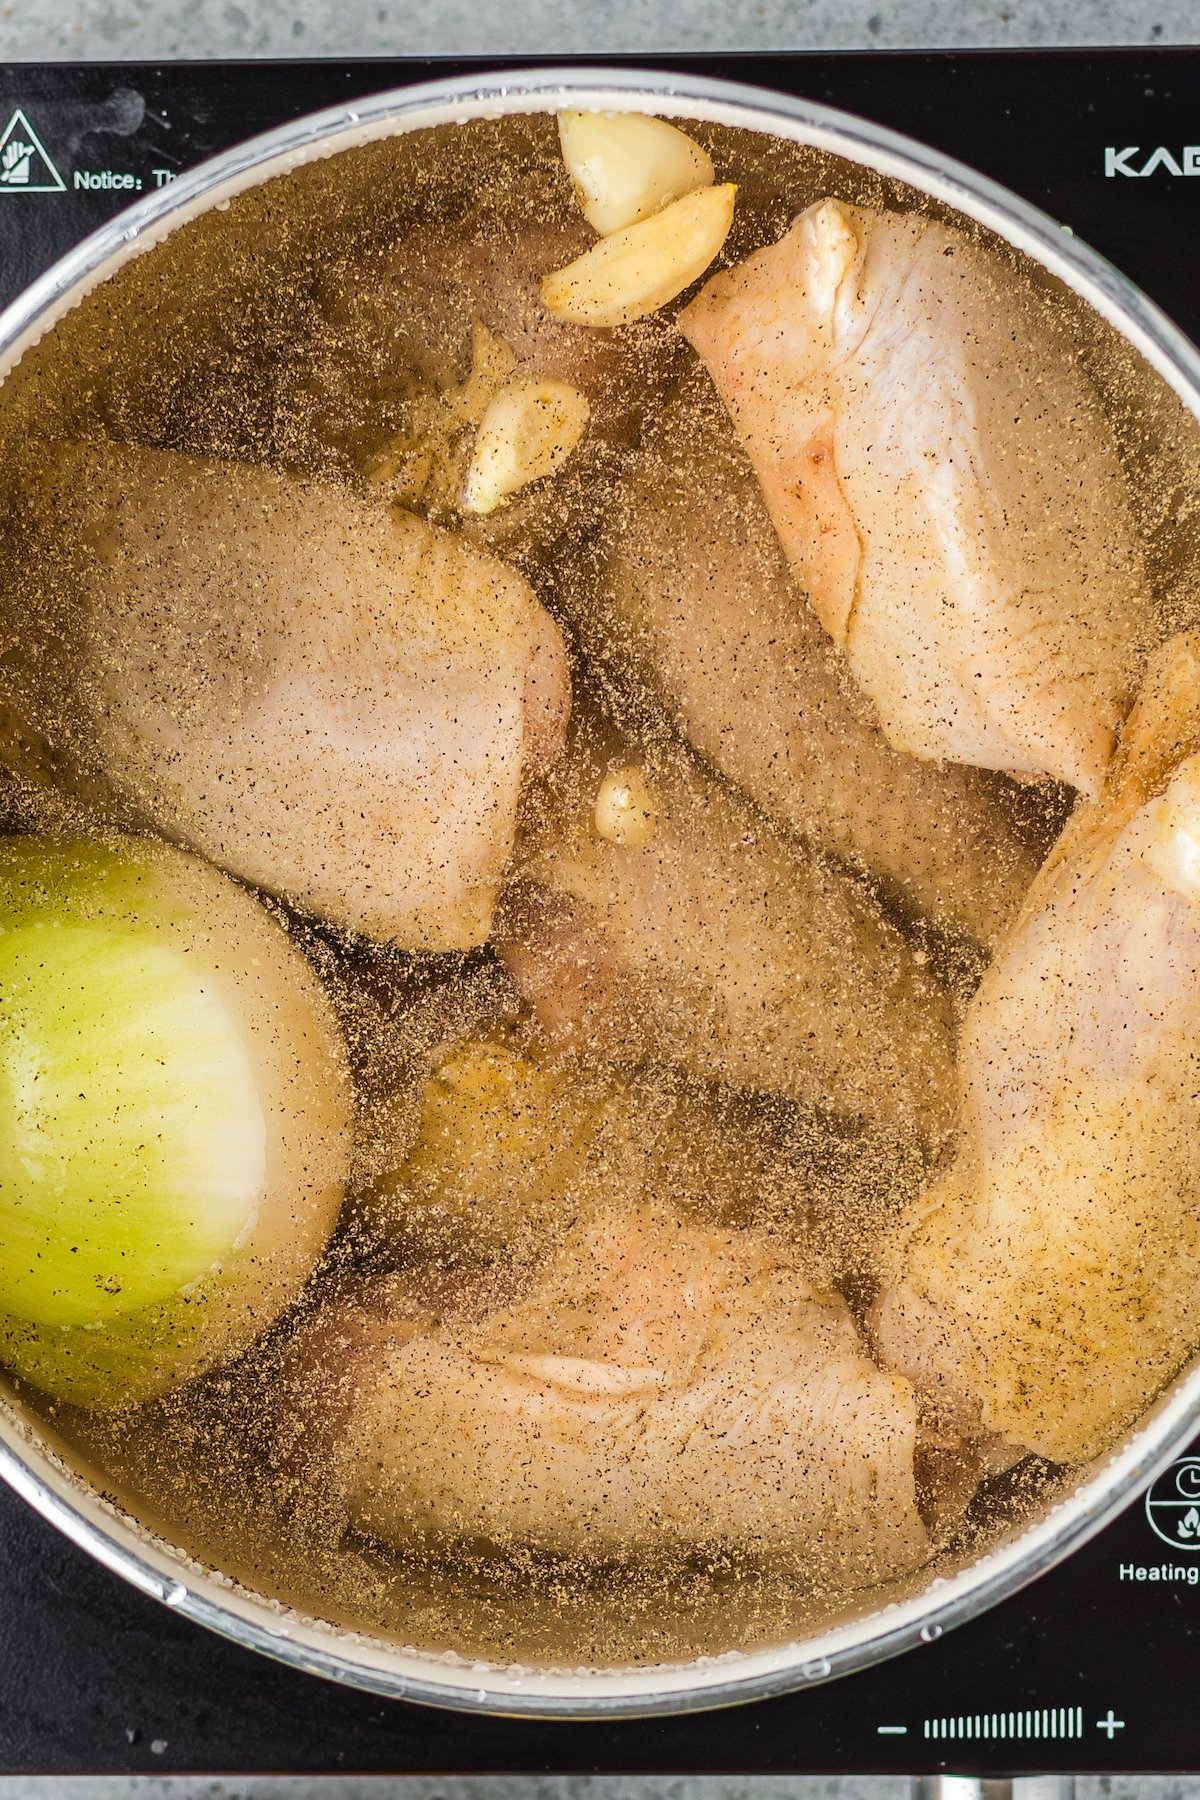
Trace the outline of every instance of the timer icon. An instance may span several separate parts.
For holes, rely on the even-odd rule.
[[[1157,1536],[1174,1549],[1200,1552],[1200,1456],[1189,1456],[1174,1463],[1152,1486],[1146,1495],[1145,1508],[1148,1521]]]

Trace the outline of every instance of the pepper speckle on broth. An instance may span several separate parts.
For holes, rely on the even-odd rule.
[[[1125,1430],[1200,1343],[1196,1312],[1197,704],[1194,553],[1151,532],[1153,483],[1195,478],[1175,414],[1102,324],[985,233],[849,163],[735,128],[573,113],[424,129],[283,176],[186,225],[98,288],[25,355],[0,392],[0,1354],[16,1397],[85,1477],[188,1555],[308,1614],[437,1652],[585,1667],[685,1658],[780,1641],[919,1585],[1024,1516]]]

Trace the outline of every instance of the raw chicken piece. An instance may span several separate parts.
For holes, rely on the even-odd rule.
[[[646,449],[631,462],[601,533],[593,579],[561,582],[572,628],[608,677],[623,716],[634,717],[648,688],[704,757],[781,823],[894,883],[912,907],[937,923],[990,945],[1010,922],[1038,867],[1035,847],[1019,829],[1013,791],[999,777],[951,764],[935,764],[895,751],[790,577],[754,479],[708,382],[701,377],[668,412]]]
[[[33,705],[51,706],[45,735],[84,770],[100,769],[128,810],[238,875],[344,927],[421,950],[464,950],[485,940],[514,839],[521,779],[558,753],[569,703],[569,681],[560,633],[521,578],[502,563],[412,516],[370,504],[330,482],[300,482],[261,468],[196,461],[176,454],[112,447],[72,458],[55,501],[73,557],[32,636],[67,638],[75,692],[54,702],[34,684]]]
[[[435,1323],[415,1304],[408,1318],[374,1319],[349,1306],[326,1317],[301,1355],[301,1394],[325,1419],[306,1438],[331,1450],[356,1528],[395,1547],[462,1540],[597,1559],[624,1557],[660,1546],[792,1558],[814,1588],[866,1585],[914,1566],[929,1552],[913,1483],[917,1409],[908,1382],[881,1373],[866,1356],[844,1302],[813,1290],[798,1262],[748,1233],[704,1230],[664,1208],[605,1211],[573,1231],[515,1302],[477,1293],[459,1315]]]
[[[886,1361],[914,1379],[942,1428],[976,1437],[990,1433],[1056,1461],[1075,1462],[1099,1453],[1129,1425],[1200,1340],[1200,735],[1200,637],[1176,639],[1158,654],[1099,803],[1079,810],[1031,895],[1015,934],[978,991],[963,1034],[960,1146],[953,1166],[914,1207],[890,1247],[888,1286],[877,1307],[873,1329]]]
[[[448,388],[466,375],[473,323],[483,324],[511,349],[520,373],[554,377],[587,390],[610,386],[614,370],[613,333],[582,331],[553,317],[540,301],[542,277],[592,246],[594,235],[582,221],[550,224],[531,207],[526,216],[499,213],[487,202],[452,229],[441,223],[417,228],[399,243],[380,268],[375,303],[382,304],[401,359],[437,388]]]
[[[344,384],[347,421],[362,413],[363,395],[376,397],[354,434],[362,440],[354,454],[361,463],[379,446],[372,435],[397,383],[402,396],[415,378],[429,394],[443,395],[465,384],[472,370],[474,335],[481,326],[512,355],[511,379],[554,378],[582,391],[590,404],[593,432],[626,437],[677,354],[664,323],[648,319],[631,331],[584,329],[555,318],[541,302],[542,277],[572,261],[594,243],[596,236],[581,218],[556,219],[562,196],[533,180],[502,196],[489,195],[460,222],[419,225],[380,257],[356,259],[326,276],[320,298],[337,340],[328,375],[331,402]]]
[[[497,914],[496,941],[510,974],[552,1036],[626,1063],[657,1057],[705,1079],[778,1092],[795,1100],[869,1117],[887,1129],[912,1128],[935,1141],[948,1123],[954,1086],[949,1001],[867,894],[845,875],[783,837],[728,789],[680,753],[664,747],[644,766],[659,817],[640,848],[604,840],[597,829],[596,800],[611,771],[632,760],[619,740],[585,723],[532,817],[518,849],[519,879],[508,889]]]
[[[356,1233],[390,1264],[435,1263],[446,1269],[525,1259],[584,1209],[669,1195],[676,1210],[716,1228],[752,1226],[803,1249],[806,1270],[817,1285],[860,1296],[880,1240],[924,1184],[926,1171],[918,1146],[816,1110],[700,1087],[673,1071],[650,1066],[632,1075],[547,1044],[525,1024],[512,1021],[487,1036],[468,1036],[431,1059],[425,1080],[417,1082],[403,1060],[395,1070],[396,1102],[380,1122],[377,1100],[370,1117],[379,1152],[358,1184],[352,1207]]]
[[[827,199],[809,208],[783,239],[711,281],[678,321],[713,376],[750,456],[789,562],[897,749],[1035,778],[1050,775],[1095,797],[1155,628],[1125,482],[1099,401],[1064,343],[1051,335],[1038,301],[997,253],[925,215],[874,212]]]

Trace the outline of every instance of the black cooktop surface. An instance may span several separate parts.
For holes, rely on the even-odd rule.
[[[978,1620],[876,1669],[782,1699],[686,1719],[594,1725],[529,1723],[455,1715],[369,1697],[276,1666],[203,1631],[129,1589],[0,1489],[0,1768],[10,1771],[433,1771],[976,1772],[1200,1770],[1200,1446],[1068,1563]],[[1200,339],[1200,50],[642,57],[639,62],[735,78],[821,100],[904,131],[977,167],[1040,206],[1123,268],[1193,336]],[[485,61],[166,65],[34,65],[0,68],[0,300],[6,301],[93,228],[207,155],[308,111],[433,76],[497,66]]]

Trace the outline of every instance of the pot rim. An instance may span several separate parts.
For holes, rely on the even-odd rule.
[[[309,1619],[198,1565],[82,1484],[14,1411],[0,1417],[0,1477],[71,1540],[138,1589],[232,1640],[291,1666],[375,1693],[446,1708],[519,1717],[613,1719],[704,1710],[789,1692],[865,1667],[934,1639],[1022,1587],[1094,1535],[1189,1444],[1200,1416],[1199,1360],[1158,1397],[1132,1433],[1033,1525],[1023,1528],[952,1576],[935,1576],[920,1593],[882,1606],[789,1645],[632,1669],[525,1669],[407,1649]],[[1083,298],[1135,349],[1200,421],[1200,352],[1134,284],[1070,232],[999,185],[927,146],[837,109],[741,83],[637,67],[554,66],[431,80],[306,115],[210,159],[117,215],[56,263],[0,313],[0,382],[29,348],[94,287],[183,224],[253,186],[340,151],[431,125],[561,109],[642,111],[767,133],[865,165],[953,207],[1009,242]]]

